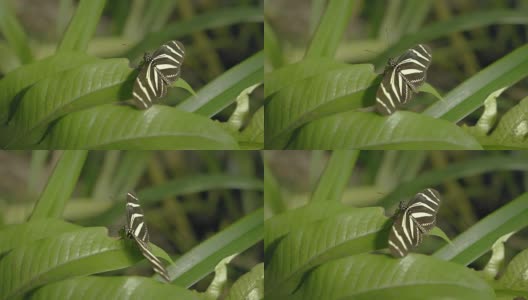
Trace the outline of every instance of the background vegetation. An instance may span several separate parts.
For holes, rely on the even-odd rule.
[[[436,149],[527,148],[528,62],[528,30],[528,3],[524,1],[430,0],[389,1],[335,0],[294,1],[268,0],[265,6],[265,37],[266,70],[265,81],[266,117],[266,149]],[[427,43],[433,49],[433,61],[428,73],[428,83],[407,107],[390,117],[383,117],[372,111],[382,72],[389,58],[398,56],[404,51],[419,43]]]
[[[528,269],[528,242],[526,229],[528,225],[528,205],[527,182],[528,156],[523,152],[493,152],[351,151],[267,151],[265,162],[265,296],[275,299],[322,299],[372,299],[436,299],[440,298],[467,299],[512,299],[516,296],[528,296],[528,283],[523,275]],[[433,236],[426,237],[421,245],[405,258],[397,259],[390,256],[387,249],[388,233],[392,222],[390,218],[400,201],[406,201],[426,187],[432,187],[440,191],[442,201],[437,218],[437,226],[451,239],[450,243]],[[443,236],[439,230],[434,235]]]
[[[95,152],[77,151],[54,152],[36,151],[32,152],[0,152],[0,299],[154,299],[245,299],[249,293],[261,300],[263,292],[262,235],[263,231],[262,162],[258,152],[195,152],[99,151]],[[153,273],[151,266],[140,253],[136,245],[128,239],[120,239],[118,232],[125,224],[125,194],[130,191],[136,191],[144,210],[154,252],[163,259],[171,279],[171,284],[161,283],[162,279]]]
[[[263,62],[262,2],[255,0],[191,1],[147,0],[79,0],[12,1],[0,1],[0,148],[119,149],[221,149],[260,148],[263,144],[263,119],[262,100]],[[131,89],[144,53],[153,51],[173,38],[182,41],[187,49],[181,79],[174,83],[173,87],[161,104],[145,111],[121,104],[132,98]]]

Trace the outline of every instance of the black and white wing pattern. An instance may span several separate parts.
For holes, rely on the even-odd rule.
[[[159,99],[165,96],[167,92],[167,87],[179,78],[184,57],[185,51],[183,44],[178,41],[171,41],[163,45],[150,56],[146,54],[144,60],[143,64],[134,84],[133,91],[133,95],[135,100],[136,106],[142,109],[146,109],[150,107]]]
[[[150,262],[153,267],[154,271],[162,277],[168,282],[171,282],[167,271],[160,261],[151,251],[149,244],[149,237],[147,228],[144,219],[144,215],[138,199],[133,193],[127,193],[126,214],[126,221],[125,232],[128,237],[135,240],[143,256]]]
[[[409,101],[426,79],[426,73],[431,63],[432,57],[431,50],[427,45],[420,44],[408,50],[400,57],[396,61],[390,60],[388,65],[383,75],[382,81],[376,93],[376,108],[378,112],[384,115],[390,115],[398,108]]]
[[[406,207],[401,205],[389,235],[389,249],[393,256],[398,257],[406,256],[410,249],[420,244],[422,240],[423,235],[429,232],[436,224],[436,215],[438,211],[440,203],[440,196],[438,192],[430,187],[417,194],[416,194]]]

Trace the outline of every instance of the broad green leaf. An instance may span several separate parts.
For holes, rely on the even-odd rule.
[[[293,149],[399,149],[411,150],[432,149],[481,149],[480,144],[470,135],[463,131],[460,127],[441,119],[435,119],[425,115],[404,111],[399,111],[388,117],[384,117],[371,113],[349,111],[336,114],[316,120],[300,128],[292,144],[287,147]]]
[[[72,113],[62,118],[53,126],[38,148],[46,148],[75,149],[81,148],[100,149],[154,149],[158,150],[167,149],[237,149],[237,143],[229,133],[209,119],[171,107],[155,105],[147,110],[138,110],[129,106],[102,105],[93,108]]]
[[[329,72],[338,69],[345,68],[349,65],[327,58],[318,58],[316,59],[306,59],[300,62],[288,65],[265,75],[264,96],[267,98],[282,89],[296,84],[309,78],[317,75],[321,73]]]
[[[345,205],[339,202],[331,201],[333,202],[311,202],[304,206],[294,209],[286,211],[284,213],[273,216],[265,221],[264,242],[264,251],[266,256],[270,255],[269,252],[273,250],[269,246],[277,245],[281,238],[287,235],[290,231],[303,228],[315,222],[335,216],[341,213],[355,210],[355,208],[345,206]]]
[[[74,276],[80,276],[120,269],[135,263],[141,259],[139,252],[135,254],[130,252],[122,241],[108,237],[106,228],[97,227],[77,230],[34,241],[15,248],[0,260],[0,278],[8,278],[12,280],[0,280],[0,299],[11,299],[19,297],[31,290],[42,285]],[[17,276],[12,276],[15,269]]]
[[[528,271],[528,250],[524,250],[515,256],[508,265],[504,273],[498,282],[504,287],[517,290],[528,291],[528,282],[526,279],[526,275]]]
[[[88,46],[88,44],[92,37],[94,35],[105,5],[107,1],[105,0],[81,0],[71,21],[58,47],[58,52],[69,51],[85,51]]]
[[[266,106],[265,123],[265,139],[266,147],[276,149],[284,147],[295,129],[309,122],[331,114],[367,106],[375,98],[376,84],[378,77],[373,71],[372,65],[350,65],[334,70],[327,71],[298,82],[281,90],[271,98]]]
[[[17,248],[30,243],[36,240],[47,238],[66,232],[74,231],[80,229],[80,226],[57,219],[41,219],[19,224],[8,225],[0,230],[0,255],[14,248]]]
[[[28,146],[35,144],[41,139],[50,123],[64,115],[85,108],[131,98],[130,89],[136,72],[129,67],[127,59],[110,59],[91,64],[87,64],[61,73],[47,79],[42,80],[30,88],[24,95],[9,125],[12,129],[12,140],[8,147]]]
[[[520,230],[528,225],[528,192],[524,194],[508,203],[492,213],[455,238],[451,244],[447,244],[432,255],[443,260],[448,260],[463,265],[467,265],[474,261],[491,249],[494,242],[502,236],[510,232]]]
[[[49,218],[53,217],[58,218],[62,217],[66,205],[72,194],[84,165],[88,152],[84,150],[73,150],[64,152],[55,167],[51,176],[48,180],[47,184],[39,199],[36,204],[30,219],[33,220],[44,218]]]
[[[381,206],[388,208],[402,201],[409,199],[424,188],[436,186],[450,180],[479,175],[488,172],[504,170],[513,170],[528,171],[528,159],[520,157],[513,157],[501,155],[493,156],[479,157],[465,161],[451,164],[441,169],[424,172],[414,179],[402,183],[379,201]]]
[[[79,277],[60,281],[46,285],[35,292],[31,295],[31,299],[37,300],[58,299],[74,299],[97,300],[105,299],[128,300],[161,299],[190,300],[203,300],[198,294],[176,285],[161,283],[149,278],[141,277],[96,276],[90,276],[86,277]]]
[[[270,260],[266,264],[265,276],[266,280],[265,289],[266,298],[273,299],[279,299],[293,292],[306,272],[313,268],[330,260],[350,255],[367,252],[387,247],[388,234],[387,225],[388,219],[384,216],[382,208],[364,208],[352,210],[334,217],[310,224],[292,231],[279,242]]]
[[[180,257],[176,262],[167,268],[170,275],[173,279],[173,283],[184,287],[189,287],[213,271],[218,262],[224,258],[235,253],[240,253],[262,240],[264,227],[263,220],[263,209],[260,208],[219,232]]]
[[[59,72],[84,65],[84,64],[97,62],[100,59],[78,52],[64,52],[21,67],[8,74],[0,80],[0,124],[6,123],[15,96],[38,81],[45,79]]]
[[[260,263],[251,269],[251,271],[241,276],[232,286],[226,299],[229,300],[260,300],[264,299],[264,264]]]
[[[401,259],[396,259],[385,255],[367,254],[362,254],[341,259],[333,260],[317,268],[308,274],[299,289],[290,299],[294,300],[309,299],[353,299],[357,300],[386,299],[424,300],[435,299],[465,299],[494,300],[495,296],[493,289],[473,271],[459,265],[439,260],[433,257],[415,254],[411,254]]]
[[[0,29],[3,36],[17,55],[19,59],[22,63],[30,63],[33,59],[31,51],[29,44],[28,38],[23,29],[23,28],[17,19],[15,10],[11,6],[9,1],[4,0],[0,2]]]
[[[209,83],[197,92],[195,96],[190,97],[182,102],[177,107],[185,111],[194,112],[203,116],[212,117],[232,103],[234,103],[238,95],[247,88],[263,81],[263,76],[264,54],[262,50],[227,71],[217,78]]]

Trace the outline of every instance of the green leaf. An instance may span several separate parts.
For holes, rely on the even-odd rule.
[[[264,107],[260,107],[253,115],[247,126],[242,131],[237,138],[241,149],[251,150],[260,149],[264,149]]]
[[[102,105],[93,108],[69,114],[58,121],[50,131],[39,147],[44,148],[76,149],[80,148],[101,149],[154,149],[158,150],[167,149],[237,149],[237,143],[228,132],[207,118],[171,107],[155,105],[147,110],[138,110],[129,106]]]
[[[439,119],[435,119],[425,115],[404,111],[399,111],[388,117],[384,117],[377,114],[351,111],[332,115],[312,122],[300,129],[293,142],[288,148],[293,149],[391,149],[419,150],[424,149],[481,149],[480,145],[474,138],[452,123]]]
[[[185,287],[189,287],[213,271],[218,262],[229,255],[242,252],[251,246],[262,240],[264,226],[263,221],[263,209],[261,208],[248,215],[211,237],[180,257],[175,263],[167,268],[171,278],[174,278],[173,283]]]
[[[42,80],[31,87],[23,96],[10,124],[12,137],[9,147],[17,147],[35,144],[42,138],[49,124],[64,115],[85,108],[101,104],[114,102],[131,98],[130,92],[132,83],[136,72],[129,67],[127,59],[108,59],[96,63],[83,65],[58,74],[49,78]]]
[[[496,149],[528,149],[528,97],[525,97],[520,103],[516,105],[503,115],[497,126],[489,136],[481,137],[479,139],[482,144],[485,148]]]
[[[260,84],[260,83],[249,87],[243,90],[236,98],[236,107],[235,109],[229,118],[226,125],[230,127],[234,131],[239,131],[244,123],[244,122],[248,115],[249,111],[249,96]]]
[[[528,226],[528,208],[526,204],[528,200],[528,192],[524,194],[505,205],[492,213],[455,238],[451,244],[447,244],[432,255],[443,260],[449,260],[463,265],[467,265],[489,251],[496,240],[509,232],[516,231]]]
[[[266,282],[265,286],[266,298],[273,299],[278,299],[292,293],[306,272],[313,268],[330,260],[349,255],[367,252],[387,247],[388,230],[382,231],[386,226],[387,220],[381,208],[365,208],[350,210],[338,216],[310,224],[292,231],[279,242],[270,261],[266,263],[266,269],[265,274]]]
[[[4,1],[0,1],[0,29],[4,38],[5,38],[18,57],[21,62],[25,64],[31,62],[33,59],[28,39],[20,23],[18,22],[15,11],[11,8],[10,1],[2,0]]]
[[[427,256],[415,254],[411,254],[401,259],[396,259],[385,255],[363,254],[332,261],[321,266],[309,273],[299,289],[290,299],[329,299],[353,299],[358,300],[369,299],[394,299],[394,298],[410,300],[447,299],[475,299],[486,300],[496,299],[493,289],[473,271],[452,263],[446,262]]]
[[[478,137],[483,137],[488,134],[495,124],[497,117],[497,99],[500,95],[506,88],[506,87],[493,92],[485,99],[484,104],[484,111],[478,121],[476,125],[471,127],[463,125],[463,127],[467,132],[472,134]],[[482,140],[479,141],[482,142]]]
[[[438,227],[434,227],[428,234],[428,235],[440,237],[441,238],[448,243],[452,243],[451,242],[449,238],[445,233],[445,232]]]
[[[230,290],[226,300],[259,300],[264,299],[264,264],[260,263],[253,267],[251,271],[245,274],[238,279],[233,285]]]
[[[204,295],[206,299],[214,300],[219,299],[220,295],[221,295],[228,278],[227,277],[227,265],[239,254],[237,253],[229,256],[223,259],[215,266],[214,275],[213,279],[207,288]]]
[[[524,250],[515,256],[508,265],[504,273],[498,282],[503,286],[507,288],[525,291],[528,291],[528,283],[525,278],[528,270],[528,249]]]
[[[458,122],[481,106],[490,94],[506,86],[510,86],[522,79],[528,77],[528,44],[516,49],[507,55],[496,61],[452,90],[444,97],[444,101],[435,103],[425,110],[424,114],[439,118],[453,122]]]
[[[69,51],[86,51],[88,44],[95,32],[107,0],[81,0],[73,17],[58,47],[58,52]]]
[[[39,219],[36,220],[19,224],[8,225],[0,230],[0,255],[14,248],[17,248],[37,240],[55,236],[61,233],[79,230],[80,226],[57,219]]]
[[[36,204],[30,219],[32,220],[44,218],[49,218],[53,217],[58,218],[62,217],[66,205],[71,196],[76,185],[88,153],[86,150],[75,150],[63,152],[61,157],[54,169],[52,175],[49,179],[45,188]]]
[[[323,220],[337,215],[341,213],[345,213],[349,211],[354,211],[356,208],[346,206],[340,202],[330,201],[332,202],[312,202],[302,207],[287,211],[281,214],[276,215],[266,220],[265,224],[264,239],[264,251],[267,257],[273,249],[269,247],[275,247],[281,239],[287,235],[290,231],[303,228],[315,222]],[[267,191],[266,189],[265,194],[266,196]]]
[[[426,82],[420,87],[419,91],[428,93],[434,96],[439,100],[443,101],[443,98],[439,93],[433,86]]]
[[[319,58],[315,59],[306,59],[300,62],[288,65],[265,75],[264,96],[267,98],[279,91],[285,88],[307,79],[325,72],[329,72],[335,70],[347,67],[349,65],[327,58]]]
[[[196,92],[193,89],[186,81],[181,78],[178,79],[178,80],[174,82],[171,86],[181,88],[185,90],[191,94],[195,96],[196,96]]]
[[[335,201],[340,202],[342,198],[344,191],[348,184],[358,156],[360,151],[335,150],[332,154],[324,171],[321,175],[311,198],[312,203],[320,201],[324,202],[331,201]]]
[[[0,260],[0,278],[8,278],[12,280],[0,280],[0,299],[11,299],[19,297],[31,290],[44,284],[71,277],[104,272],[124,268],[140,260],[142,256],[132,255],[126,248],[122,241],[107,237],[107,228],[98,227],[82,229],[76,231],[63,233],[55,236],[34,241],[15,248]],[[14,269],[17,275],[13,276]]]
[[[204,116],[211,117],[215,115],[229,105],[235,102],[237,96],[247,88],[263,81],[263,74],[264,52],[260,51],[224,73],[198,91],[196,95],[185,100],[177,106],[182,110],[196,113]]]
[[[284,147],[295,129],[309,122],[325,116],[344,111],[360,108],[373,101],[376,88],[376,83],[379,78],[374,72],[372,65],[345,65],[338,69],[333,69],[297,82],[281,90],[271,98],[266,106],[265,123],[265,142],[267,148],[276,149]],[[318,149],[330,149],[324,147]]]
[[[15,96],[38,81],[45,79],[57,73],[89,63],[97,62],[100,59],[81,53],[76,52],[66,53],[67,52],[52,56],[21,67],[8,74],[0,80],[0,123],[4,123],[7,121],[9,112]]]
[[[78,299],[95,300],[108,299],[131,300],[158,299],[170,299],[203,300],[198,294],[181,287],[174,285],[161,283],[149,278],[142,277],[92,276],[81,277],[64,280],[49,284],[39,289],[31,295],[31,299],[37,300],[56,299]]]
[[[504,265],[505,254],[505,250],[504,243],[516,232],[511,232],[502,236],[493,243],[492,248],[492,255],[488,262],[482,271],[486,279],[491,281],[495,279],[498,275],[501,270],[503,263]]]

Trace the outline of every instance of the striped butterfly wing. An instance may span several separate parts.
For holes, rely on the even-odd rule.
[[[390,115],[398,108],[409,100],[411,96],[411,91],[404,78],[397,67],[398,66],[388,66],[386,69],[381,83],[376,94],[376,108],[378,112],[384,115]]]
[[[150,107],[158,100],[166,95],[168,86],[178,78],[181,72],[181,67],[184,57],[184,47],[182,43],[178,41],[171,41],[163,45],[150,56],[146,55],[143,64],[134,84],[133,90],[133,94],[137,108],[146,109]]]
[[[429,188],[417,194],[409,203],[407,207],[401,208],[390,231],[389,238],[389,248],[392,255],[396,257],[401,257],[406,256],[410,249],[420,244],[424,235],[436,225],[436,216],[440,202],[440,197],[438,192],[433,189]]]
[[[135,240],[142,254],[151,264],[155,272],[156,272],[168,282],[170,282],[167,270],[164,267],[161,262],[151,251],[149,244],[149,237],[147,227],[144,218],[144,214],[137,197],[131,193],[127,193],[126,214],[126,226],[125,230],[128,237]]]
[[[429,188],[417,194],[413,200],[412,199],[407,208],[409,212],[410,217],[413,222],[418,225],[423,234],[429,231],[435,226],[436,222],[436,215],[438,211],[440,203],[440,196],[438,192],[433,189]]]
[[[426,78],[426,73],[431,63],[432,59],[431,49],[426,45],[420,44],[410,49],[403,55],[399,59],[396,65],[396,67],[402,75],[404,79],[412,90],[416,93],[418,88],[425,82]]]
[[[426,81],[426,73],[431,63],[432,57],[431,50],[427,45],[420,44],[408,50],[395,62],[390,61],[383,76],[384,76],[376,95],[376,105],[377,111],[384,115],[390,115],[398,108],[409,101],[412,97],[413,93],[417,93],[418,89]]]
[[[149,245],[139,238],[135,236],[133,236],[133,237],[137,243],[140,250],[143,256],[149,261],[152,266],[154,271],[157,273],[164,279],[168,282],[170,282],[170,279],[167,271],[159,259],[152,253]]]
[[[158,74],[167,85],[171,84],[178,79],[181,72],[181,65],[183,64],[185,51],[184,47],[182,43],[174,40],[167,43],[162,46],[153,54],[152,58],[152,62]]]
[[[139,239],[148,245],[149,242],[149,236],[146,224],[144,218],[144,214],[139,202],[138,198],[132,193],[127,193],[126,212],[126,226],[125,230],[129,238],[135,238]]]

